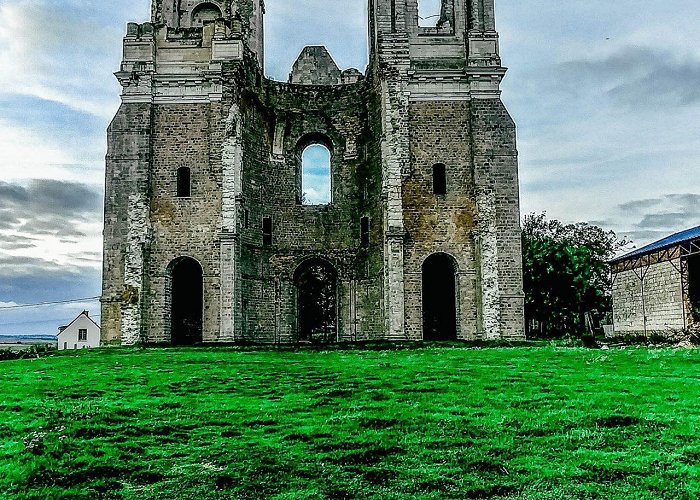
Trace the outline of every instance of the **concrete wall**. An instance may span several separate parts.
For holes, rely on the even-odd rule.
[[[679,272],[681,261],[677,259],[672,263],[668,261],[660,262],[651,266],[646,273],[643,286],[639,277],[646,269],[642,268],[622,272],[614,276],[613,293],[613,308],[614,330],[616,334],[645,334],[645,311],[646,313],[646,333],[675,331],[685,328],[681,276]]]

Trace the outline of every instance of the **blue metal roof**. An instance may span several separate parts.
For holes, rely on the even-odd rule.
[[[633,251],[629,253],[611,260],[611,263],[615,263],[623,261],[633,257],[637,257],[655,251],[663,249],[688,241],[700,238],[700,226],[677,233]]]

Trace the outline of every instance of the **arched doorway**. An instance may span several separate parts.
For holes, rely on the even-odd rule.
[[[184,257],[172,262],[170,266],[171,286],[171,341],[173,345],[191,345],[203,342],[203,273],[201,265],[195,259]]]
[[[424,263],[422,270],[422,297],[423,319],[423,334],[424,340],[431,341],[457,340],[456,275],[456,268],[453,258],[445,253],[432,254]]]
[[[337,274],[332,264],[320,259],[311,259],[302,263],[297,269],[294,276],[297,301],[297,339],[301,342],[311,342],[318,343],[333,342],[337,340]]]

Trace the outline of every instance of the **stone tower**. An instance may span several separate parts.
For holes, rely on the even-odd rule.
[[[108,131],[102,319],[103,342],[108,344],[261,342],[517,338],[524,337],[517,158],[514,123],[500,100],[500,83],[506,71],[500,64],[494,20],[494,0],[444,0],[436,27],[419,27],[417,0],[369,0],[370,62],[365,75],[355,69],[340,70],[324,47],[304,48],[286,83],[264,78],[263,0],[154,0],[151,23],[128,25],[121,69],[116,75],[122,85],[122,104]],[[307,153],[315,148],[326,150],[328,199],[308,203],[307,173],[313,170]]]

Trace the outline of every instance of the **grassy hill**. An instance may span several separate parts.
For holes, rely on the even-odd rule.
[[[70,353],[45,359],[0,362],[0,491],[12,498],[468,498],[495,497],[544,498],[691,498],[700,496],[700,351],[631,349],[604,351],[546,348],[471,349],[460,347],[395,350],[293,351],[217,349],[111,350]]]

